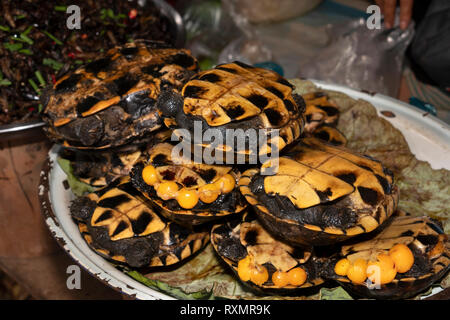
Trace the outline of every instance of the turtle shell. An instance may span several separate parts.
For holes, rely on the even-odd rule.
[[[305,127],[305,131],[310,133],[315,131],[320,125],[334,126],[337,122],[339,115],[339,109],[337,105],[332,101],[326,93],[318,91],[320,92],[309,93],[302,95],[306,105],[305,110],[305,116],[306,122]]]
[[[67,159],[71,162],[74,176],[83,182],[95,187],[104,187],[108,185],[113,181],[121,177],[128,176],[134,166],[140,161],[148,157],[148,151],[154,145],[170,138],[171,131],[167,130],[162,130],[141,141],[130,144],[120,147],[111,149],[95,151],[91,151],[67,149],[63,150],[62,158]]]
[[[211,233],[211,243],[218,254],[231,268],[239,279],[248,286],[259,291],[274,293],[288,293],[295,290],[313,287],[321,284],[325,281],[319,276],[320,271],[318,262],[312,251],[312,247],[306,249],[292,246],[285,242],[276,239],[263,228],[259,221],[250,215],[245,214],[243,219],[236,219],[220,224],[213,226]],[[240,278],[238,270],[239,262],[249,257],[253,267],[265,268],[269,274],[266,282],[256,284],[250,280]],[[278,286],[273,283],[272,276],[276,271],[286,273],[295,268],[302,268],[307,274],[306,281],[300,285],[292,285],[289,282],[283,286]]]
[[[269,153],[270,151],[267,147],[275,146],[280,150],[300,137],[304,126],[304,101],[300,95],[293,94],[293,85],[274,71],[250,66],[237,61],[232,63],[219,65],[213,69],[201,72],[196,75],[188,82],[184,86],[180,95],[175,95],[171,92],[161,97],[158,104],[165,122],[170,127],[176,127],[186,129],[192,132],[196,121],[202,124],[202,133],[210,129],[217,129],[217,133],[221,136],[222,143],[215,147],[219,150],[247,155],[256,154],[250,146],[251,136],[247,129],[265,129],[267,144],[261,144],[257,153]],[[231,146],[226,143],[233,137],[228,137],[227,129],[247,131],[244,143]],[[211,141],[206,139],[199,141],[190,142],[207,147],[211,146]],[[277,133],[276,138],[272,138],[275,131]]]
[[[153,42],[140,41],[111,49],[97,59],[81,67],[57,80],[55,84],[44,93],[42,100],[44,107],[42,115],[44,121],[48,124],[46,131],[50,139],[65,146],[80,149],[96,149],[121,146],[133,139],[140,137],[161,127],[162,123],[155,106],[159,95],[162,89],[171,90],[180,90],[183,85],[198,69],[198,63],[190,54],[188,50],[171,48],[164,44]]]
[[[450,268],[450,242],[440,224],[427,216],[418,217],[406,216],[392,218],[389,224],[379,232],[371,235],[363,240],[342,246],[341,257],[346,257],[351,263],[359,258],[369,261],[376,261],[377,254],[386,253],[396,244],[403,244],[409,247],[414,256],[414,263],[409,271],[405,273],[398,273],[393,281],[376,287],[371,286],[370,281],[360,284],[353,283],[346,277],[340,276],[334,273],[334,266],[338,259],[333,260],[330,264],[328,277],[336,280],[348,290],[359,296],[381,299],[392,299],[409,298],[425,290],[444,275]]]
[[[399,191],[393,182],[393,174],[378,161],[370,157],[357,154],[345,148],[333,146],[314,138],[305,138],[279,158],[267,161],[260,169],[250,169],[244,172],[239,182],[241,191],[249,203],[253,205],[265,228],[291,243],[302,245],[325,245],[348,239],[357,235],[373,231],[391,216],[398,204]]]
[[[335,146],[346,146],[347,142],[347,140],[343,133],[341,132],[336,128],[331,126],[326,125],[322,125],[317,128],[311,133],[306,135],[311,136],[324,141]]]
[[[205,231],[188,229],[174,223],[157,214],[136,189],[132,187],[129,176],[115,181],[108,186],[84,197],[77,198],[72,204],[70,209],[72,216],[79,226],[80,231],[89,246],[104,257],[115,262],[124,263],[133,267],[164,266],[173,264],[185,259],[205,246],[209,241],[209,232]]]
[[[142,162],[139,162],[133,169],[131,173],[131,178],[134,186],[153,202],[154,206],[164,215],[168,218],[181,224],[188,225],[196,225],[240,212],[246,208],[247,204],[240,192],[238,187],[238,183],[240,176],[240,172],[236,169],[230,166],[220,165],[210,165],[202,163],[197,163],[173,151],[175,147],[168,143],[161,143],[154,146],[148,153],[150,156]],[[154,185],[148,185],[143,179],[142,173],[145,167],[150,165],[155,168],[160,182],[174,181],[182,189],[190,190],[196,192],[202,187],[209,184],[216,184],[224,175],[230,175],[235,180],[235,187],[229,192],[223,192],[219,194],[215,201],[208,203],[204,203],[200,198],[194,207],[190,209],[183,209],[175,198],[165,200],[159,197]]]

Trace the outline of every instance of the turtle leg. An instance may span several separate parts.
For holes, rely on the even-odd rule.
[[[297,105],[299,109],[300,114],[301,113],[305,112],[306,108],[306,104],[304,99],[303,98],[303,97],[298,94],[293,94],[293,98]]]

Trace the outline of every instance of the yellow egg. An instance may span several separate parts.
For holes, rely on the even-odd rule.
[[[272,275],[272,281],[274,285],[281,288],[281,287],[285,287],[289,282],[289,277],[287,272],[277,271],[275,271]]]
[[[389,283],[393,281],[395,277],[397,272],[395,268],[394,263],[392,259],[389,255],[383,254],[379,254],[377,257],[377,261],[370,261],[367,266],[367,276],[373,284],[385,284]]]
[[[410,270],[414,263],[414,256],[411,250],[406,245],[402,244],[398,244],[391,248],[389,252],[389,256],[391,257],[394,262],[396,268],[398,273],[404,273]]]
[[[166,200],[172,199],[176,198],[179,187],[178,186],[174,181],[166,181],[158,185],[157,190],[157,194],[161,199]]]
[[[153,185],[159,181],[156,169],[151,165],[145,166],[142,172],[142,177],[145,183],[149,185]]]
[[[255,266],[252,270],[250,276],[250,280],[257,285],[261,285],[267,281],[269,277],[267,269],[263,266]]]
[[[361,284],[362,283],[366,280],[367,276],[366,271],[367,267],[367,263],[365,260],[361,259],[357,259],[349,268],[347,272],[347,276],[353,283],[357,283]]]
[[[227,193],[231,192],[234,188],[236,183],[235,178],[230,174],[226,174],[220,178],[216,183],[220,188],[223,193]]]
[[[293,269],[292,269],[289,271],[288,272],[289,283],[292,285],[296,286],[300,286],[305,283],[306,279],[307,279],[307,275],[304,269],[298,267]]]
[[[393,269],[394,267],[394,260],[388,254],[380,253],[382,254],[378,254],[377,259],[380,263],[383,269]]]
[[[337,275],[346,276],[349,268],[350,266],[350,262],[348,259],[344,258],[343,258],[336,263],[334,270]]]
[[[199,198],[196,191],[195,190],[181,189],[178,193],[176,198],[178,203],[182,208],[187,209],[191,209],[197,205]]]
[[[208,204],[213,202],[217,199],[220,194],[220,188],[215,184],[206,184],[199,188],[199,197],[202,202]]]
[[[251,261],[249,256],[246,256],[246,257],[238,262],[238,274],[239,278],[243,281],[249,281],[251,276],[251,271],[250,265]]]

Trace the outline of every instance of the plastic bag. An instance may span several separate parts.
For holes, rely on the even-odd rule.
[[[316,7],[323,1],[321,0],[260,0],[221,0],[238,9],[240,15],[246,18],[251,23],[262,23],[283,21],[294,17],[302,15]]]
[[[331,38],[330,44],[324,48],[314,57],[300,63],[298,77],[308,78],[346,85],[353,88],[376,92],[396,97],[400,86],[405,51],[414,36],[414,26],[412,22],[406,30],[402,30],[398,27],[387,30],[383,28],[379,29],[368,29],[364,19],[359,19],[341,26],[329,26],[328,28]]]
[[[206,69],[210,68],[215,64],[220,53],[224,47],[234,39],[242,35],[242,31],[237,27],[227,11],[222,9],[222,4],[220,0],[196,0],[187,2],[184,8],[177,8],[182,14],[187,36],[187,42],[186,47],[190,49],[195,56],[199,59],[201,68]]]

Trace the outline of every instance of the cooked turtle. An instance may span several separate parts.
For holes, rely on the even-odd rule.
[[[319,266],[312,252],[312,247],[305,249],[292,246],[275,238],[265,230],[257,220],[249,215],[245,214],[243,220],[235,219],[222,224],[215,225],[211,232],[211,242],[217,253],[232,269],[241,281],[254,288],[268,292],[286,293],[297,289],[315,286],[324,282],[319,275]]]
[[[270,153],[275,146],[279,151],[286,145],[298,139],[303,131],[304,123],[304,101],[300,95],[293,94],[293,85],[274,71],[253,67],[240,62],[219,65],[211,70],[200,72],[184,85],[180,95],[172,91],[163,92],[157,103],[167,126],[186,129],[193,134],[196,120],[202,125],[202,136],[208,129],[217,129],[216,133],[222,139],[218,145],[214,145],[214,139],[197,141],[190,139],[192,143],[224,152],[243,155],[247,157]],[[227,129],[244,131],[246,137],[241,140],[235,139]],[[252,146],[252,140],[256,140],[262,131],[267,143],[260,142],[258,146]],[[261,132],[248,130],[255,129]]]
[[[70,208],[72,216],[79,226],[80,231],[89,246],[102,256],[108,259],[134,267],[163,266],[174,264],[188,257],[209,243],[209,231],[194,231],[169,221],[157,214],[136,189],[132,187],[129,176],[115,181],[108,186],[84,197],[77,198],[72,204]]]
[[[67,147],[82,149],[95,149],[121,146],[133,139],[138,138],[161,127],[162,123],[155,106],[161,90],[179,90],[188,79],[197,71],[198,63],[190,54],[188,50],[171,48],[161,43],[139,41],[110,49],[106,54],[86,65],[81,67],[57,80],[53,87],[48,89],[43,96],[44,109],[42,115],[48,125],[46,131],[50,139]]]
[[[370,157],[356,154],[343,147],[332,146],[314,138],[305,138],[279,158],[265,162],[260,169],[250,169],[244,172],[239,182],[241,191],[249,203],[253,205],[263,224],[269,231],[292,243],[300,245],[325,245],[348,239],[357,235],[373,231],[393,213],[398,203],[399,192],[393,181],[393,174],[378,161]],[[269,169],[279,169],[272,175]],[[278,159],[278,167],[274,164]]]
[[[182,224],[195,225],[242,211],[247,205],[237,186],[240,175],[239,171],[230,166],[218,165],[211,165],[196,163],[187,158],[173,152],[174,146],[168,143],[156,144],[149,152],[149,158],[135,166],[131,173],[133,185],[154,203],[156,209],[169,218]]]
[[[347,140],[345,136],[336,128],[331,126],[326,125],[322,125],[315,129],[312,133],[306,135],[312,136],[336,146],[344,146],[347,144]]]
[[[383,299],[396,299],[412,297],[418,293],[425,290],[444,275],[450,268],[450,241],[439,223],[426,216],[421,217],[403,216],[401,217],[393,217],[388,225],[380,232],[369,235],[365,240],[342,246],[340,257],[332,260],[326,269],[324,275],[337,281],[351,292],[359,296]],[[351,267],[356,264],[367,265],[367,269]],[[348,267],[342,266],[348,263]],[[362,271],[362,275],[357,274]]]
[[[130,144],[120,147],[111,149],[95,151],[89,151],[68,149],[64,149],[62,153],[62,158],[67,159],[71,162],[73,173],[79,180],[94,187],[103,187],[109,184],[116,179],[129,175],[135,164],[148,157],[148,151],[156,144],[166,140],[170,137],[171,131],[167,130],[163,130],[151,135],[144,140],[137,143]]]
[[[302,95],[306,105],[305,112],[306,125],[305,123],[305,131],[310,133],[315,131],[319,126],[323,125],[332,126],[336,125],[339,115],[339,109],[337,105],[330,99],[326,93],[322,92],[315,92]]]

